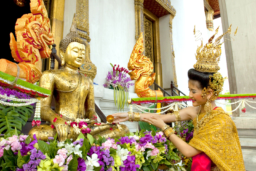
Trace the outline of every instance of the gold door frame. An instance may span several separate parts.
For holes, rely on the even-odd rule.
[[[144,9],[143,12],[145,17],[146,17],[152,21],[153,21],[153,37],[154,41],[153,45],[154,53],[154,61],[152,61],[154,64],[154,69],[156,74],[156,78],[155,81],[158,85],[162,87],[162,66],[161,59],[160,46],[160,42],[159,25],[159,18],[146,9]],[[144,29],[145,31],[145,28]]]

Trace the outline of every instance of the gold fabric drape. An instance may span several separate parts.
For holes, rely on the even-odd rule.
[[[194,127],[195,127],[194,136],[189,143],[193,147],[205,153],[212,161],[221,171],[245,171],[244,163],[239,139],[237,129],[234,123],[229,115],[225,113],[222,108],[218,108],[213,110],[208,117],[204,119],[203,123],[200,126],[198,130],[196,129],[197,123],[196,117],[193,121]],[[198,122],[206,115],[205,113],[199,115]]]

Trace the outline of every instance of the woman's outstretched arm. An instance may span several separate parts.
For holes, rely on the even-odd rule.
[[[174,114],[170,115],[171,114],[162,115],[158,115],[150,113],[143,113],[145,114],[141,114],[141,121],[146,121],[146,119],[152,117],[152,116],[156,116],[160,118],[166,123],[175,122],[176,120],[176,116]],[[180,120],[182,121],[189,120],[193,119],[197,112],[197,108],[193,107],[188,107],[179,111]],[[125,113],[117,113],[112,115],[116,118],[114,118],[114,123],[116,123],[128,121],[128,112],[123,112]]]
[[[189,158],[190,157],[192,157],[202,152],[193,147],[188,144],[176,135],[174,134],[172,134],[168,137],[167,137],[176,147],[183,155]],[[153,125],[154,125],[159,128],[162,129],[164,128],[166,124],[165,125],[164,119],[163,121],[160,117],[154,116],[152,116],[148,118],[145,118],[145,121]]]

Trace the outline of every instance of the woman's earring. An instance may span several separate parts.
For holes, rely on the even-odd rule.
[[[207,114],[211,112],[212,108],[211,102],[209,98],[204,106],[204,109]]]
[[[202,98],[206,98],[207,90],[204,86],[204,89],[202,91]]]

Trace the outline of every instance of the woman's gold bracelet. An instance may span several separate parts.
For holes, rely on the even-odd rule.
[[[168,138],[170,138],[168,137],[176,132],[174,131],[173,128],[170,127],[168,128],[164,131],[165,136]]]
[[[129,111],[128,114],[128,121],[133,121],[132,116],[132,112]]]
[[[180,118],[179,111],[174,111],[175,117],[176,117],[176,121],[175,122],[177,126],[179,125],[179,121],[182,120]]]
[[[133,115],[133,121],[140,121],[140,117],[141,117],[140,113],[134,112]]]
[[[164,131],[171,126],[167,125],[166,123],[162,128],[161,130]]]

